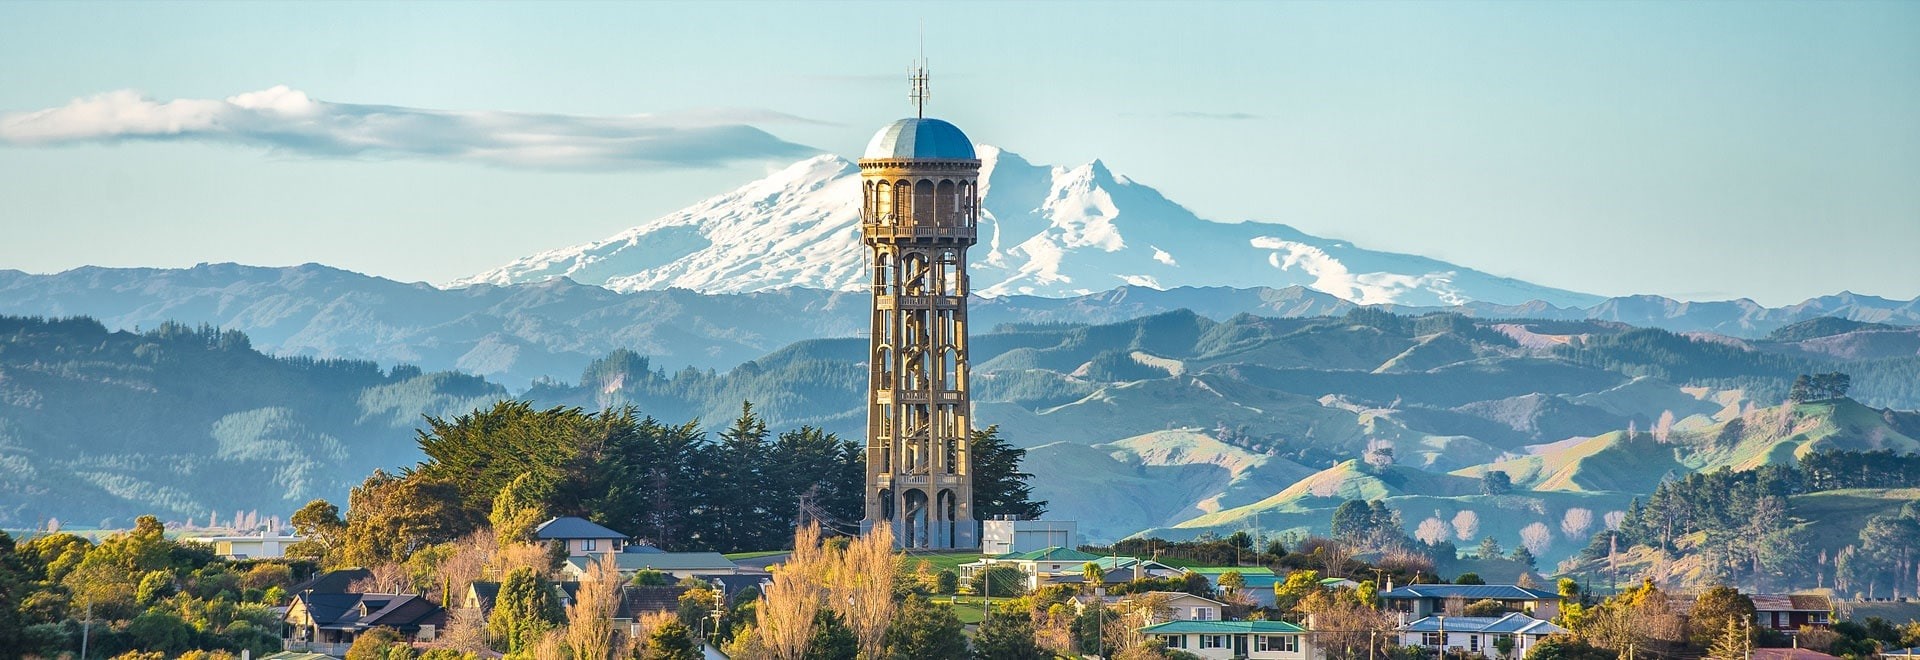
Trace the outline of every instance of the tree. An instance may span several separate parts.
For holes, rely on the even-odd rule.
[[[497,542],[503,546],[520,543],[536,543],[535,528],[548,518],[545,502],[550,498],[551,486],[538,481],[534,473],[529,472],[516,477],[500,490],[493,500],[488,518]]]
[[[957,573],[950,569],[944,569],[936,574],[934,593],[941,595],[954,595],[958,590],[958,578]]]
[[[839,557],[840,561],[833,575],[831,604],[856,639],[859,653],[865,658],[878,658],[884,654],[886,633],[895,612],[894,587],[900,572],[900,561],[893,551],[894,541],[890,525],[876,525],[866,533],[854,540]]]
[[[163,610],[149,610],[133,618],[126,627],[126,635],[135,648],[174,655],[188,650],[193,642],[195,632],[192,626],[174,614]]]
[[[346,660],[389,660],[391,650],[398,645],[405,649],[403,636],[392,628],[376,627],[357,636],[345,655]]]
[[[1738,621],[1750,621],[1755,615],[1755,607],[1750,598],[1725,585],[1716,585],[1705,590],[1697,597],[1688,617],[1689,640],[1697,647],[1706,648],[1713,644],[1717,636],[1722,635],[1727,624]]]
[[[1366,501],[1357,499],[1350,499],[1338,506],[1332,515],[1330,525],[1332,535],[1335,539],[1351,545],[1361,545],[1372,535],[1374,520],[1371,509]]]
[[[1719,633],[1712,637],[1712,643],[1706,657],[1718,660],[1740,660],[1750,657],[1752,646],[1752,630],[1749,620],[1738,620],[1728,619],[1723,624]]]
[[[1229,594],[1238,594],[1246,587],[1246,581],[1244,575],[1239,571],[1229,571],[1220,575],[1219,582],[1219,586],[1222,591]]]
[[[621,579],[614,558],[610,555],[604,555],[588,565],[588,573],[577,589],[575,600],[567,609],[567,646],[571,653],[572,660],[609,660],[613,654],[613,617],[619,604]]]
[[[1481,484],[1482,495],[1502,495],[1511,492],[1513,486],[1509,474],[1503,471],[1491,470],[1483,474]]]
[[[375,566],[405,562],[414,552],[431,545],[451,541],[476,526],[474,518],[456,506],[458,482],[425,477],[418,473],[401,477],[377,470],[359,486],[350,491],[341,558],[348,565]]]
[[[828,561],[820,542],[820,532],[817,525],[809,524],[796,528],[793,551],[772,578],[756,605],[757,622],[756,633],[771,654],[781,660],[801,660],[806,657],[826,594],[825,581],[829,570]]]
[[[1457,576],[1453,583],[1457,585],[1482,585],[1486,584],[1482,578],[1477,573],[1469,572],[1464,572]]]
[[[488,620],[488,632],[497,647],[512,655],[530,649],[548,632],[556,628],[561,621],[562,613],[551,584],[543,579],[531,568],[522,567],[511,571],[501,583],[493,611]]]
[[[1497,617],[1508,611],[1506,606],[1499,601],[1488,599],[1482,599],[1466,604],[1462,611],[1464,616],[1475,617]]]
[[[1567,510],[1564,514],[1560,526],[1562,531],[1568,539],[1579,540],[1585,539],[1587,530],[1591,528],[1593,521],[1593,514],[1591,510],[1579,507],[1574,507]]]
[[[963,625],[950,607],[933,603],[919,595],[909,595],[902,601],[887,635],[888,656],[894,660],[963,660],[970,657],[963,632]]]
[[[1501,549],[1496,539],[1490,535],[1482,539],[1477,550],[1477,557],[1482,560],[1497,559],[1501,556]]]
[[[1550,529],[1542,522],[1534,522],[1525,527],[1521,531],[1522,544],[1529,554],[1536,557],[1544,553],[1552,545],[1553,535]]]
[[[1033,475],[1019,471],[1027,450],[1013,447],[1000,437],[998,425],[982,430],[975,430],[971,447],[973,474],[974,515],[981,520],[1010,515],[1025,519],[1034,519],[1045,513],[1047,502],[1031,500],[1031,488],[1027,482]]]
[[[992,617],[982,623],[973,639],[973,657],[977,660],[1050,660],[1054,656],[1042,649],[1036,642],[1032,619],[1025,611],[1015,611]]]
[[[342,537],[345,532],[345,522],[341,519],[338,507],[322,499],[315,499],[303,506],[291,516],[290,521],[295,535],[303,539],[288,547],[286,552],[289,556],[310,558],[326,562],[342,544]]]
[[[1425,519],[1421,522],[1416,531],[1415,538],[1430,546],[1435,545],[1452,537],[1453,531],[1451,525],[1436,515]]]
[[[676,620],[664,624],[654,629],[645,642],[644,649],[639,655],[642,660],[699,660],[702,656],[694,640],[692,631],[684,624]]]
[[[995,597],[1010,597],[1017,596],[1026,591],[1026,575],[1016,567],[1005,565],[996,565],[977,571],[972,581],[971,587],[974,594]]]

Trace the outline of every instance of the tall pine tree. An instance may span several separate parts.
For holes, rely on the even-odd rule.
[[[1047,501],[1033,501],[1027,480],[1033,475],[1019,471],[1027,450],[1014,447],[999,437],[997,425],[974,431],[972,452],[974,513],[981,520],[1008,515],[1024,518],[1037,518],[1046,511]]]

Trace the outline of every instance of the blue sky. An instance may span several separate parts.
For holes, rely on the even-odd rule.
[[[314,261],[403,280],[450,281],[532,252],[596,239],[735,186],[815,149],[854,156],[873,130],[908,111],[903,76],[923,26],[935,79],[931,113],[1037,162],[1074,165],[1094,158],[1215,220],[1270,220],[1373,248],[1418,253],[1548,285],[1603,294],[1655,293],[1697,299],[1746,296],[1774,305],[1844,289],[1906,299],[1920,288],[1920,3],[1392,3],[970,4],[10,3],[0,8],[0,267],[47,273],[80,265],[183,266],[207,260],[277,265]],[[287,128],[252,113],[303,101],[349,115],[378,105],[418,110],[406,124],[343,136],[323,125]],[[491,143],[504,129],[560,124],[574,132],[536,145]],[[20,117],[96,97],[56,118],[29,124]],[[635,131],[658,137],[637,146],[608,136]],[[185,117],[212,121],[162,140]]]

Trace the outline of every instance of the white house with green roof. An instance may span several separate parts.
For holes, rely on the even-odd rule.
[[[1142,627],[1138,631],[1151,638],[1158,638],[1168,648],[1188,652],[1204,658],[1224,660],[1243,658],[1250,660],[1310,660],[1316,655],[1306,630],[1298,625],[1281,621],[1227,621],[1177,620]]]
[[[728,575],[740,573],[739,566],[719,553],[709,552],[624,552],[600,554],[588,557],[569,557],[559,568],[565,580],[583,580],[590,570],[590,563],[603,557],[612,558],[620,575],[624,578],[640,571],[647,570],[670,574],[676,579],[702,575]]]

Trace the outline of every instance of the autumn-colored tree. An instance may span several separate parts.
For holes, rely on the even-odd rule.
[[[884,652],[886,632],[895,612],[894,584],[900,571],[899,559],[894,552],[894,539],[890,525],[875,525],[865,534],[854,540],[836,559],[832,583],[831,606],[857,638],[860,654],[866,658],[880,658]]]
[[[534,531],[537,526],[548,518],[546,504],[551,494],[551,487],[540,481],[536,473],[528,472],[515,478],[500,490],[493,500],[488,519],[498,544],[535,543]]]
[[[1314,642],[1324,656],[1332,660],[1349,660],[1384,656],[1387,643],[1391,638],[1392,623],[1388,615],[1361,601],[1352,590],[1319,590],[1302,599],[1295,609],[1311,617],[1317,633]]]
[[[456,534],[475,526],[463,511],[454,506],[458,502],[456,486],[452,482],[429,479],[418,474],[400,477],[377,470],[359,486],[350,490],[341,560],[350,565],[370,566],[404,562],[413,552],[430,545],[454,540]]]
[[[826,590],[824,577],[828,567],[817,524],[809,524],[796,528],[793,553],[780,565],[756,605],[758,638],[776,660],[801,660],[805,657],[817,615],[822,608]]]
[[[622,581],[613,557],[604,555],[589,564],[586,579],[581,581],[573,603],[567,609],[567,645],[573,660],[610,660],[614,652],[613,617],[619,602],[619,591]]]
[[[331,565],[343,543],[346,526],[337,506],[322,499],[315,499],[303,506],[291,516],[290,521],[294,534],[302,539],[288,547],[286,551],[287,556],[309,558],[319,560],[324,564]]]

